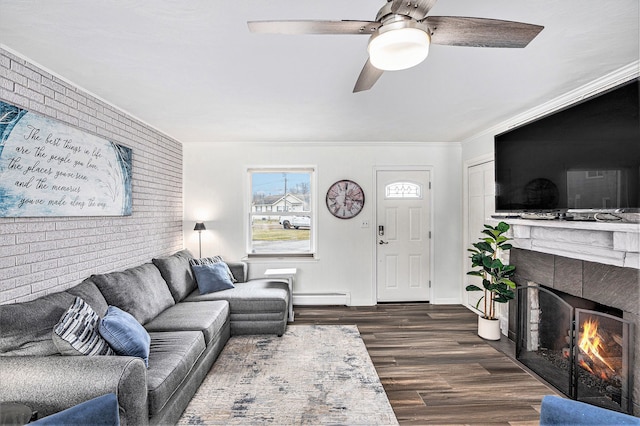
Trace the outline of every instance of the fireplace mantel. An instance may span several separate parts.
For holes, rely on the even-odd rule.
[[[514,247],[588,261],[630,268],[640,269],[640,223],[621,223],[574,221],[545,220],[509,219],[504,221],[511,225],[510,231]]]

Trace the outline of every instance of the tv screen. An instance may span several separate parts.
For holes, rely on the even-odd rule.
[[[635,79],[562,110],[495,136],[496,212],[564,212],[568,210],[619,211],[640,211],[640,149],[639,80]]]

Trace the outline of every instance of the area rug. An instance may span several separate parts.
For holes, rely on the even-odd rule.
[[[234,336],[229,341],[178,422],[179,425],[226,425],[239,424],[260,425],[264,424],[283,425],[305,424],[312,425],[398,425],[397,420],[356,326],[289,325],[285,334],[281,337],[266,335]]]

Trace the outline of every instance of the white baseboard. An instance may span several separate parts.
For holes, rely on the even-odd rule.
[[[438,305],[458,305],[462,304],[461,300],[458,298],[440,298],[430,301],[431,304]]]
[[[293,304],[302,306],[303,305],[350,305],[350,293],[305,293],[307,294],[294,293],[293,298]]]

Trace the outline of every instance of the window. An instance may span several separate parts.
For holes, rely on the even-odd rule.
[[[295,168],[261,169],[248,169],[250,190],[249,199],[250,211],[249,215],[248,256],[312,256],[315,251],[314,237],[315,233],[315,201],[314,176],[315,170],[311,168]]]
[[[592,171],[587,171],[585,172],[586,176],[587,179],[604,178],[606,171],[594,170]]]
[[[422,199],[422,189],[420,185],[414,183],[408,182],[397,182],[389,184],[385,187],[385,198],[389,199],[394,198],[405,198]]]

